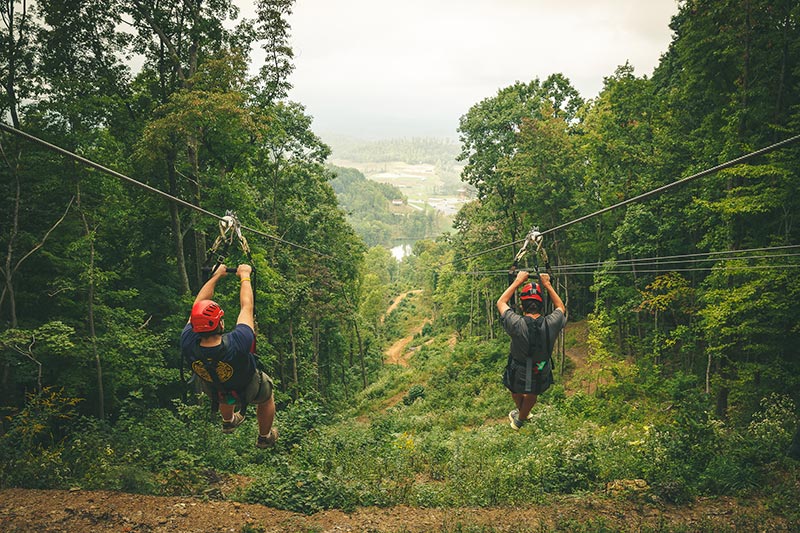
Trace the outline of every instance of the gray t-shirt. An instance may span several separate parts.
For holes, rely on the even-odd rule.
[[[507,309],[501,318],[503,326],[505,330],[511,338],[511,344],[510,351],[513,358],[517,360],[523,360],[527,357],[529,345],[527,324],[522,315],[518,314],[511,309]],[[545,318],[546,327],[549,333],[549,339],[548,354],[552,353],[558,334],[564,327],[566,323],[566,316],[562,313],[560,309],[555,309],[552,313],[548,314]]]

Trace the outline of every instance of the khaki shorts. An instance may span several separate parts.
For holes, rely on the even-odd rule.
[[[272,397],[274,384],[270,377],[264,372],[257,370],[243,392],[243,395],[248,404],[258,404],[266,402]],[[216,390],[211,383],[198,378],[201,391],[210,397],[212,397],[216,394]]]

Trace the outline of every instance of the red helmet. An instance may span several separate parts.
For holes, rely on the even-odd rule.
[[[220,321],[224,315],[222,308],[215,302],[211,300],[200,300],[194,304],[191,313],[190,320],[193,331],[199,333],[215,331],[219,325]]]
[[[522,290],[520,296],[521,300],[536,300],[540,302],[543,301],[539,285],[538,283],[528,283],[522,287]]]

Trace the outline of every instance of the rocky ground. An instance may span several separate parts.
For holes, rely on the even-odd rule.
[[[328,511],[308,515],[226,500],[209,500],[187,497],[160,497],[105,491],[8,489],[0,491],[0,532],[124,533],[131,532],[232,532],[237,533],[276,532],[460,532],[633,531],[733,531],[764,532],[791,531],[791,526],[779,517],[773,517],[755,500],[742,501],[726,498],[698,501],[679,507],[654,503],[645,503],[634,494],[627,497],[595,496],[563,497],[546,504],[511,509],[493,508],[428,509],[403,507],[359,509],[351,513]]]

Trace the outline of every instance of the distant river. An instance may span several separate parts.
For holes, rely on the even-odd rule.
[[[391,248],[391,253],[398,261],[402,261],[404,257],[411,255],[413,249],[412,244],[405,243],[407,244],[402,244]]]

